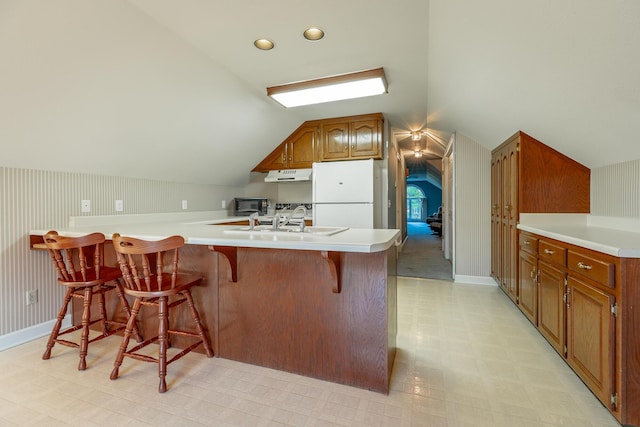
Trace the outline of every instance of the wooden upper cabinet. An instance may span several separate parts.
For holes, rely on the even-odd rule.
[[[574,160],[538,141],[523,132],[517,134],[520,143],[519,146],[518,213],[590,213],[590,169]]]
[[[316,124],[311,124],[298,129],[292,136],[287,139],[287,162],[288,160],[287,166],[290,168],[310,168],[313,162],[317,160],[317,150],[319,131],[319,126]]]
[[[322,146],[320,160],[331,160],[344,159],[349,157],[349,122],[340,120],[329,120],[322,123]]]
[[[318,160],[317,151],[320,128],[318,121],[305,122],[253,169],[254,172],[266,172],[273,170],[308,168],[312,168],[312,163]]]
[[[383,113],[376,113],[363,115],[308,121],[304,123],[252,170],[254,172],[266,172],[273,170],[311,168],[313,162],[324,161],[366,159],[383,159],[382,141],[383,123]]]
[[[350,123],[349,133],[350,137],[350,146],[351,150],[350,154],[352,159],[359,158],[375,158],[382,159],[381,139],[382,131],[382,118],[378,119],[374,118],[354,121]]]
[[[514,175],[507,178],[502,176],[502,182],[498,184],[509,188],[501,188],[507,200],[501,200],[502,208],[510,211],[508,216],[513,220],[519,220],[519,213],[590,213],[590,170],[581,164],[546,145],[523,132],[519,131],[494,150],[494,154],[503,153],[502,160],[510,163],[509,171]],[[496,200],[491,203],[496,204]]]
[[[321,161],[367,159],[371,158],[378,159],[383,159],[382,139],[383,117],[381,113],[322,120],[322,141],[319,159]]]

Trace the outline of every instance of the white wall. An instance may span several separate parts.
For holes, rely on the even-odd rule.
[[[283,119],[273,120],[259,94],[249,94],[239,81],[211,60],[123,0],[18,0],[0,0],[0,336],[54,319],[62,296],[45,253],[29,250],[28,231],[34,228],[54,228],[66,226],[70,216],[80,215],[80,199],[92,200],[92,215],[114,214],[114,200],[123,199],[126,214],[181,211],[181,199],[188,199],[189,210],[218,210],[235,196],[243,193],[251,168],[299,124],[295,118],[289,119],[291,129],[281,126]],[[25,290],[38,288],[40,302],[26,307]],[[239,137],[231,141],[217,139],[220,130],[233,131]],[[241,124],[227,112],[243,108]],[[185,151],[185,140],[199,149]]]
[[[299,124],[300,120],[284,109],[273,109],[264,93],[247,91],[246,85],[215,62],[124,0],[0,0],[0,166],[143,178],[181,182],[230,185],[247,184],[249,170]],[[218,135],[234,135],[233,139],[221,139]]]
[[[491,152],[470,138],[456,131],[455,136],[454,198],[454,209],[455,267],[454,276],[456,282],[491,283],[490,275],[491,247],[490,222],[491,186]]]

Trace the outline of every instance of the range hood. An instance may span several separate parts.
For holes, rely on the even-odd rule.
[[[295,169],[275,170],[269,171],[265,178],[265,182],[293,182],[310,181],[312,174],[312,169]]]

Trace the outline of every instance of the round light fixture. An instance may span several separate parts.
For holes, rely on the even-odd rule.
[[[254,46],[259,49],[262,50],[270,50],[274,48],[275,44],[270,40],[266,39],[262,38],[264,39],[258,39],[254,41]]]
[[[311,27],[307,29],[306,29],[303,34],[306,39],[311,41],[315,41],[319,40],[323,38],[325,34],[323,30],[317,27]]]

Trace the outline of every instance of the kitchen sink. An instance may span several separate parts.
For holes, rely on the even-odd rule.
[[[282,226],[275,230],[272,225],[259,225],[251,229],[247,226],[224,230],[225,233],[232,234],[253,234],[276,235],[308,235],[327,236],[339,233],[348,229],[348,227],[309,226],[305,227],[302,231],[299,226]]]

